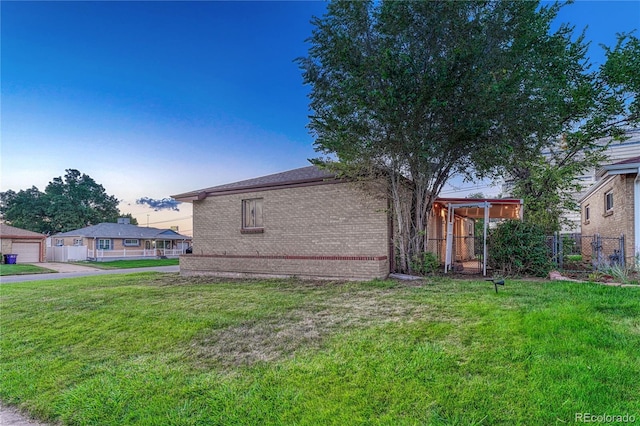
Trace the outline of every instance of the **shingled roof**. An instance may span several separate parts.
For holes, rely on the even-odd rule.
[[[107,223],[101,223],[96,225],[53,235],[56,237],[71,237],[100,238],[114,238],[137,239],[145,239],[180,240],[191,239],[191,237],[185,236],[168,229],[162,229],[147,227],[142,227],[129,224]]]
[[[23,229],[0,223],[0,237],[5,238],[30,238],[28,239],[38,238],[45,239],[46,237],[45,235],[35,232]]]
[[[257,191],[288,187],[302,186],[312,184],[317,184],[337,182],[336,176],[332,173],[314,166],[305,167],[274,174],[221,185],[171,196],[178,201],[191,201],[217,195]]]

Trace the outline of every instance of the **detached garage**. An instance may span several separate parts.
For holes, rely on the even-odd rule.
[[[44,262],[45,256],[45,246],[46,236],[38,233],[10,226],[3,223],[0,226],[1,254],[17,254],[17,263],[37,263]]]

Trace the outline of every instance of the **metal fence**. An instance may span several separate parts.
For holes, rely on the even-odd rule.
[[[483,236],[454,236],[452,243],[452,259],[453,263],[452,268],[453,272],[475,274],[482,273],[483,240]],[[427,251],[434,253],[441,264],[444,264],[446,253],[446,239],[443,238],[439,239],[429,239]]]
[[[547,244],[552,261],[558,269],[571,270],[600,270],[609,268],[613,266],[619,266],[625,269],[625,236],[621,235],[617,237],[602,236],[598,234],[588,236],[579,234],[557,234],[547,237]]]
[[[626,267],[625,260],[625,235],[615,237],[598,235],[564,234],[558,234],[547,236],[546,243],[550,258],[555,268],[567,271],[584,271],[605,270],[613,266]],[[467,236],[453,238],[453,262],[452,271],[460,273],[482,273],[483,259],[483,237],[475,237]],[[440,263],[444,265],[446,250],[446,239],[428,239],[428,251],[435,254]],[[490,257],[491,249],[487,252]]]

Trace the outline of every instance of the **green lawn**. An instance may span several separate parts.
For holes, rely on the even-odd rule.
[[[29,264],[0,264],[0,276],[30,274],[51,273],[55,273],[56,271]]]
[[[323,283],[288,280],[230,282],[204,278],[182,278],[175,274],[143,273],[1,285],[0,400],[23,408],[42,420],[85,425],[248,425],[461,424],[547,425],[574,423],[576,413],[640,416],[640,289],[611,287],[589,284],[508,281],[497,295],[490,282],[435,279],[424,287],[392,282],[348,283]]]
[[[97,262],[93,261],[89,262],[73,262],[79,265],[88,266],[100,269],[119,269],[136,268],[160,266],[166,266],[179,265],[179,259],[176,258],[172,259],[150,259],[128,260],[119,260],[104,262]]]

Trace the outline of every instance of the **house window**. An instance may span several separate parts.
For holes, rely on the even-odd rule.
[[[98,239],[98,249],[103,250],[111,250],[112,248],[112,244],[110,239]]]
[[[83,239],[74,239],[73,244],[75,246],[82,246],[83,244]]]
[[[64,246],[64,239],[55,239],[55,246]]]
[[[147,240],[146,242],[145,240],[145,249],[150,250],[151,248],[151,241]]]
[[[262,197],[257,199],[242,200],[242,231],[247,233],[258,232],[263,232],[263,201]]]
[[[590,207],[588,204],[584,209],[584,219],[585,223],[589,223],[590,219]]]
[[[123,245],[128,247],[133,246],[139,246],[140,244],[139,239],[124,239],[123,244]]]
[[[605,212],[608,213],[612,212],[614,205],[613,195],[613,191],[612,191],[605,193]]]

